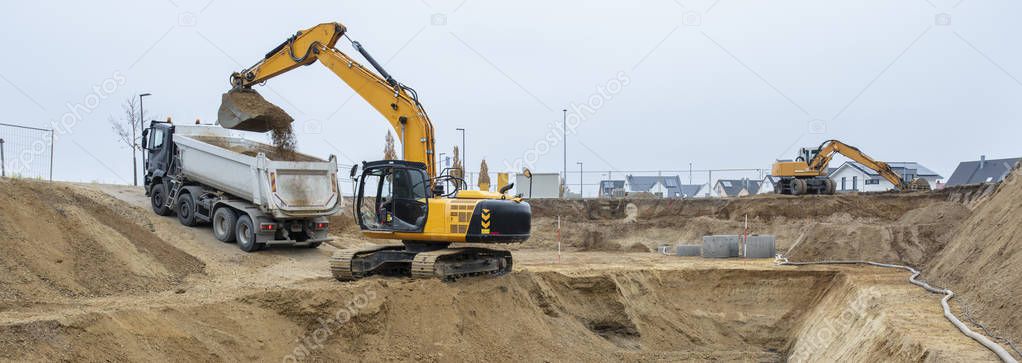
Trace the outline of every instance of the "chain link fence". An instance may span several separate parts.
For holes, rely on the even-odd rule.
[[[53,173],[53,153],[54,131],[50,129],[45,129],[4,123],[0,123],[0,167],[0,175],[5,177],[45,179],[52,181]]]
[[[566,178],[558,178],[565,181],[566,198],[664,198],[700,198],[733,196],[759,194],[773,192],[773,185],[766,180],[771,170],[763,168],[739,168],[735,169],[668,170],[580,170],[568,171]],[[339,163],[339,181],[343,183],[342,190],[345,195],[351,195],[354,189],[353,182],[349,177],[351,164]],[[478,171],[467,171],[465,180],[471,190],[478,189]],[[491,190],[497,190],[497,171],[490,171]],[[533,174],[564,174],[559,171],[549,172],[534,169]],[[508,182],[515,183],[518,175],[514,173],[509,173]],[[528,188],[519,189],[517,185],[511,193],[519,193]]]

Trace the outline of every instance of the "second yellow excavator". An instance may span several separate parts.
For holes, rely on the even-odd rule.
[[[773,164],[772,171],[772,176],[776,178],[775,189],[776,194],[798,195],[807,194],[834,194],[836,189],[834,181],[826,176],[829,163],[836,154],[841,154],[862,165],[877,172],[901,191],[930,190],[929,184],[923,179],[918,179],[907,181],[893,170],[887,163],[874,160],[857,148],[836,140],[828,140],[816,148],[802,148],[794,161],[779,161]]]
[[[394,79],[358,42],[352,41],[352,46],[370,63],[377,73],[372,72],[334,47],[338,40],[345,36],[346,28],[338,23],[325,23],[298,32],[273,49],[254,66],[231,75],[232,90],[224,95],[218,121],[223,127],[260,132],[275,131],[289,129],[292,119],[281,110],[263,99],[251,87],[296,68],[318,62],[333,72],[385,118],[397,133],[402,145],[401,159],[365,162],[352,168],[351,177],[359,182],[353,203],[353,214],[365,237],[398,240],[403,244],[374,246],[369,248],[340,250],[331,259],[331,271],[337,280],[353,280],[372,275],[393,275],[450,280],[468,276],[505,274],[512,269],[512,257],[509,251],[475,246],[451,248],[466,244],[519,243],[529,239],[531,224],[531,208],[522,198],[508,195],[509,185],[497,192],[460,190],[464,182],[446,170],[437,174],[434,128],[415,91]]]

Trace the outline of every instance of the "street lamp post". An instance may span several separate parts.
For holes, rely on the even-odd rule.
[[[562,122],[562,132],[563,154],[563,169],[562,188],[565,189],[567,176],[567,147],[566,120],[567,108],[562,110],[563,115]]]
[[[576,163],[579,167],[580,176],[579,183],[579,193],[580,199],[583,199],[583,162],[580,161]]]
[[[5,166],[4,145],[5,142],[4,139],[0,138],[0,177],[5,177],[6,175]]]
[[[139,151],[136,147],[137,129],[139,125],[144,126],[144,115],[143,98],[152,94],[150,93],[143,93],[139,95],[139,101],[140,113],[138,122],[133,122],[131,126],[132,131],[133,165],[133,177],[134,185],[138,186],[138,178],[137,158],[136,153]],[[143,164],[145,161],[145,153],[143,153]]]
[[[467,164],[466,143],[466,130],[463,128],[457,128],[456,130],[461,132],[463,141],[462,144],[461,154],[462,168],[462,176],[466,189],[468,188],[467,180],[469,177],[467,174],[467,168],[468,162]]]

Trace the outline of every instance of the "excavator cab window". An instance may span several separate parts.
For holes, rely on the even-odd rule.
[[[363,229],[383,231],[408,232],[420,232],[426,223],[429,180],[423,170],[399,165],[366,166],[361,178],[357,206],[359,222]]]

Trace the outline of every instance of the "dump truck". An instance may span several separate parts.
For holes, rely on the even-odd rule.
[[[329,217],[341,209],[341,194],[338,189],[336,157],[332,155],[325,160],[255,141],[260,134],[229,130],[214,126],[175,125],[169,122],[154,122],[143,131],[142,146],[145,151],[145,191],[156,214],[163,216],[176,215],[181,224],[188,226],[211,224],[216,238],[224,242],[237,242],[238,247],[245,252],[253,252],[270,245],[290,245],[314,248],[331,240],[328,236]]]

